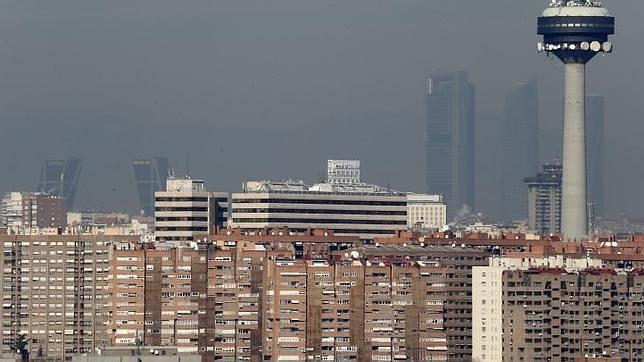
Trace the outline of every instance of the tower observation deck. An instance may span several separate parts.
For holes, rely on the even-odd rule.
[[[585,66],[596,54],[613,52],[613,45],[609,40],[609,35],[614,34],[615,20],[599,1],[589,0],[551,0],[549,5],[538,19],[538,34],[543,36],[543,41],[537,44],[537,51],[553,54],[565,64],[564,114],[562,204],[562,232],[566,240],[583,239],[588,237],[585,138]]]

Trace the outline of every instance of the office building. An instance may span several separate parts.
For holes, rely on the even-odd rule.
[[[59,159],[51,159],[44,161],[41,171],[38,189],[39,192],[55,196],[63,197],[66,201],[67,209],[72,210],[74,209],[81,170],[82,160],[77,158],[61,158]]]
[[[605,98],[602,96],[590,95],[586,97],[586,107],[587,111],[586,123],[587,145],[588,185],[588,202],[591,204],[596,216],[605,216],[605,204],[606,202],[605,193],[605,117],[606,113],[605,108]]]
[[[4,195],[2,202],[2,214],[3,224],[14,233],[30,233],[49,228],[65,228],[67,225],[67,219],[66,204],[63,198],[56,196],[39,193],[25,192],[11,192]]]
[[[95,353],[96,349],[107,345],[108,301],[108,273],[110,265],[110,246],[113,240],[133,242],[138,239],[128,239],[124,237],[113,237],[82,235],[0,235],[1,259],[2,265],[0,283],[3,301],[0,327],[2,335],[2,353],[9,353],[14,337],[23,332],[29,339],[28,348],[32,357],[42,355],[53,360],[68,360],[74,355]]]
[[[447,208],[440,195],[407,194],[407,225],[409,228],[432,229],[438,229],[444,227],[447,223]]]
[[[155,192],[164,190],[170,170],[170,165],[167,158],[159,157],[150,158],[135,159],[131,161],[131,165],[136,185],[140,205],[139,209],[142,214],[146,216],[154,216],[154,198]]]
[[[475,142],[475,90],[473,85],[469,82],[467,72],[460,71],[453,74],[441,75],[433,75],[429,77],[427,91],[427,131],[426,158],[426,179],[427,193],[443,195],[448,211],[448,217],[452,217],[464,206],[474,207],[474,184],[475,162],[474,154]]]
[[[536,80],[525,83],[517,83],[510,93],[506,96],[504,114],[502,156],[500,167],[502,173],[501,186],[501,219],[506,222],[522,220],[526,219],[527,201],[523,180],[537,172],[539,167],[538,154],[538,92]]]
[[[246,231],[258,231],[269,228],[287,228],[293,232],[301,232],[311,229],[332,229],[335,235],[354,235],[366,239],[387,236],[393,236],[399,231],[407,228],[407,201],[406,194],[385,189],[376,186],[363,184],[317,184],[309,187],[300,181],[274,182],[265,181],[247,181],[241,193],[232,193],[232,217],[231,226]]]
[[[203,180],[186,178],[178,179],[167,179],[165,191],[155,191],[155,238],[157,242],[163,242],[176,245],[185,244],[193,240],[195,235],[207,234],[209,229],[210,205],[210,194],[206,191]]]
[[[328,160],[327,171],[327,182],[331,184],[361,184],[360,167],[360,160]]]
[[[561,233],[561,218],[562,166],[558,164],[552,163],[550,164],[544,164],[542,171],[535,176],[526,178],[524,181],[528,187],[528,225],[530,229],[542,235],[557,234]]]

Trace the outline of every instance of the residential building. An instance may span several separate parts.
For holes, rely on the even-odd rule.
[[[539,167],[538,139],[539,135],[538,114],[538,89],[536,80],[524,83],[517,83],[510,93],[506,96],[505,105],[502,141],[502,157],[500,168],[502,173],[501,186],[501,219],[506,222],[522,220],[526,219],[527,201],[523,180],[537,172]]]
[[[231,227],[250,232],[273,228],[287,228],[292,232],[302,232],[312,229],[329,229],[339,236],[358,236],[364,239],[387,236],[395,236],[398,231],[407,229],[407,203],[406,194],[385,189],[376,186],[363,184],[317,184],[310,187],[299,181],[274,182],[266,181],[247,181],[241,193],[232,193],[232,216]]]
[[[328,160],[327,173],[327,182],[331,184],[361,184],[360,167],[360,160]]]
[[[427,194],[442,194],[448,209],[448,217],[455,215],[463,206],[474,207],[474,184],[475,162],[474,154],[475,142],[475,89],[468,79],[468,72],[461,71],[451,74],[433,75],[428,78],[427,91],[427,119],[426,178]]]
[[[39,192],[64,198],[66,201],[67,209],[72,210],[74,209],[82,164],[82,160],[77,158],[60,158],[56,159],[49,159],[44,161],[41,171],[38,189]]]
[[[534,177],[529,177],[524,180],[528,187],[528,225],[534,231],[543,235],[558,234],[561,232],[562,175],[563,169],[561,164],[552,163],[543,165],[543,170]]]
[[[114,241],[135,240],[126,238],[83,235],[0,235],[1,259],[0,281],[3,303],[0,327],[3,338],[1,348],[3,353],[9,353],[14,337],[19,334],[25,334],[29,339],[28,347],[31,356],[43,355],[51,359],[68,360],[74,355],[95,353],[96,349],[107,344],[107,324],[110,317],[108,309],[108,279],[110,264],[110,246]]]
[[[603,264],[602,260],[589,258],[575,257],[569,258],[562,255],[543,257],[532,257],[522,254],[520,256],[489,259],[489,266],[478,266],[473,268],[472,276],[473,280],[472,301],[473,309],[472,313],[473,361],[482,362],[500,362],[504,360],[503,348],[504,322],[503,303],[504,293],[503,278],[504,272],[511,270],[528,270],[534,268],[558,268],[559,270],[576,271],[592,267],[601,268]],[[528,291],[527,287],[524,291]]]
[[[151,158],[133,159],[131,165],[136,185],[139,202],[139,209],[142,215],[147,216],[154,216],[154,208],[155,192],[164,190],[166,185],[166,181],[171,170],[168,158],[162,157],[155,157]]]
[[[42,229],[53,228],[65,228],[67,225],[67,214],[66,203],[64,199],[60,197],[41,193],[25,192],[12,192],[5,194],[2,200],[2,214],[3,224],[14,233],[32,233]]]
[[[433,229],[438,229],[444,227],[447,223],[447,208],[440,195],[407,194],[407,226],[410,228]]]
[[[487,253],[458,248],[407,246],[365,246],[340,255],[334,261],[285,259],[268,260],[265,269],[264,310],[264,360],[356,360],[366,361],[389,360],[469,360],[471,356],[471,268],[475,265],[487,265]]]
[[[586,112],[587,148],[588,186],[588,202],[593,205],[594,215],[599,216],[605,216],[605,206],[607,200],[605,196],[605,155],[606,149],[605,132],[605,119],[606,115],[605,104],[605,100],[604,96],[590,95],[586,97]]]

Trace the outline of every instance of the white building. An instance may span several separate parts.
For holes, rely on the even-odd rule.
[[[228,194],[207,192],[203,180],[187,178],[183,179],[167,179],[166,184],[166,191],[155,192],[155,238],[157,242],[163,242],[178,245],[193,241],[195,235],[207,234],[215,227],[225,227],[228,213]]]
[[[10,192],[5,194],[2,200],[2,217],[1,224],[11,230],[16,230],[22,228],[23,224],[23,198],[21,192]]]
[[[554,257],[542,258],[492,258],[489,262],[489,266],[483,267],[474,266],[472,272],[472,338],[473,345],[472,360],[478,362],[502,362],[503,350],[503,272],[510,270],[524,270],[541,267],[548,268],[562,268],[568,271],[573,272],[589,268],[598,268],[602,266],[602,261],[597,259],[581,258],[576,259],[570,258],[564,258],[561,254]]]
[[[364,239],[393,236],[399,231],[407,228],[407,196],[403,193],[383,189],[377,186],[362,184],[335,184],[325,183],[308,186],[301,181],[272,182],[268,181],[250,181],[245,183],[242,192],[232,194],[232,215],[231,226],[247,232],[259,231],[268,228],[288,228],[295,232],[311,229],[326,229],[333,230],[335,235],[359,236]]]
[[[437,229],[447,225],[447,208],[440,195],[410,194],[407,197],[407,227],[418,227],[426,229]]]
[[[327,182],[331,184],[361,184],[360,167],[360,160],[328,160],[327,177]]]

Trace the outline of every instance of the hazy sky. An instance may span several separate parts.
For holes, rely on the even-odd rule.
[[[35,189],[43,158],[74,155],[85,160],[78,200],[80,207],[133,211],[138,207],[128,159],[155,154],[169,156],[180,175],[185,169],[186,153],[190,152],[192,176],[205,178],[211,191],[238,191],[242,179],[294,177],[313,182],[324,169],[326,158],[357,158],[362,160],[364,180],[410,191],[424,192],[425,77],[430,73],[467,69],[477,87],[478,209],[493,214],[498,211],[498,131],[504,95],[515,82],[537,78],[540,88],[542,161],[560,156],[562,65],[536,53],[536,18],[546,5],[546,0],[443,0],[240,0],[218,1],[169,0],[51,1],[0,0],[0,154],[4,162],[0,176],[0,191]],[[606,5],[617,18],[616,53],[591,62],[588,91],[607,96],[607,134],[608,212],[644,216],[643,167],[644,51],[644,0],[606,1]]]

